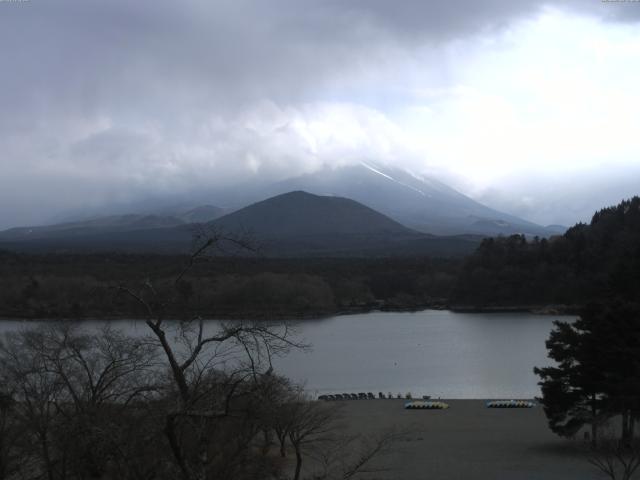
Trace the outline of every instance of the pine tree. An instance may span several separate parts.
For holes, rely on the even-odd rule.
[[[574,435],[585,425],[591,425],[591,437],[593,442],[597,442],[597,426],[604,418],[604,380],[597,364],[597,347],[592,336],[586,326],[579,320],[573,324],[565,322],[555,322],[556,329],[552,331],[546,344],[549,357],[558,364],[553,367],[535,368],[534,372],[541,377],[542,402],[551,430],[561,436],[570,437]]]
[[[592,430],[592,443],[597,443],[597,426],[614,415],[620,415],[622,419],[622,439],[629,441],[633,438],[633,427],[640,412],[640,311],[637,306],[627,303],[613,302],[607,305],[591,304],[584,309],[579,319],[573,323],[555,322],[555,327],[546,343],[550,358],[556,362],[556,366],[533,369],[541,377],[542,401],[551,430],[562,436],[573,437],[584,425],[590,425]]]

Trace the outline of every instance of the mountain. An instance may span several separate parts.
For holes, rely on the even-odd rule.
[[[104,234],[176,227],[182,225],[198,223],[207,223],[224,215],[227,210],[209,205],[201,205],[203,206],[168,209],[152,214],[132,214],[101,216],[89,219],[59,223],[51,225],[13,228],[0,232],[0,241],[17,241],[58,238],[83,237]]]
[[[258,202],[214,221],[211,226],[224,232],[247,232],[258,240],[264,251],[269,254],[290,256],[295,255],[400,255],[425,254],[446,255],[468,253],[477,245],[478,239],[463,237],[444,238],[417,232],[368,207],[348,198],[316,195],[301,191],[293,191]]]
[[[86,236],[104,233],[131,231],[173,227],[185,223],[178,218],[170,216],[146,215],[129,214],[100,217],[84,221],[68,222],[53,225],[13,228],[0,232],[0,241],[27,241],[31,240]]]
[[[232,235],[249,233],[261,248],[262,253],[269,256],[371,256],[423,255],[446,256],[467,254],[477,247],[479,239],[471,236],[438,237],[413,230],[370,208],[348,198],[315,195],[300,191],[293,191],[258,202],[205,224],[203,228]],[[185,224],[174,217],[153,217],[154,221],[147,217],[126,216],[126,222],[121,218],[108,217],[89,221],[26,229],[14,229],[0,233],[0,247],[34,251],[107,251],[186,253],[191,249],[196,228],[193,224]]]
[[[561,225],[551,224],[553,225],[548,225],[544,228],[552,235],[563,235],[568,229],[568,227]]]
[[[178,213],[176,216],[186,223],[204,223],[212,221],[223,216],[227,213],[226,209],[210,205],[204,205],[186,210]]]
[[[463,234],[490,236],[517,234],[521,233],[531,237],[536,236],[547,237],[564,233],[565,227],[554,225],[545,227],[490,208],[464,195],[434,178],[416,176],[403,169],[377,165],[369,162],[337,168],[325,168],[311,174],[304,175],[273,183],[250,179],[243,183],[212,188],[195,190],[178,196],[170,194],[149,198],[124,206],[114,207],[102,206],[101,215],[110,214],[108,218],[125,217],[129,214],[164,217],[170,217],[183,223],[204,223],[218,218],[227,213],[268,198],[292,191],[304,191],[317,195],[350,198],[379,212],[412,229],[436,235],[459,235]],[[86,218],[88,211],[76,211],[72,219]],[[93,217],[98,219],[97,212],[93,212]],[[223,209],[212,205],[224,205]]]
[[[530,236],[547,236],[558,233],[557,228],[550,229],[505,213],[497,211],[479,203],[437,180],[430,178],[415,176],[404,170],[362,162],[358,165],[348,166],[334,169],[326,168],[315,173],[289,179],[270,186],[265,195],[274,195],[288,191],[302,190],[319,195],[331,195],[351,198],[390,217],[408,227],[424,232],[439,235],[472,234],[490,236],[520,233]]]
[[[410,229],[364,205],[347,198],[314,195],[303,191],[293,191],[258,202],[214,221],[213,224],[226,230],[234,229],[251,228],[257,235],[272,238],[281,238],[324,235],[374,235],[379,234],[400,235],[415,234]]]

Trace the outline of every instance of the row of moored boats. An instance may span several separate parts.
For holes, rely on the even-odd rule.
[[[535,407],[535,403],[527,400],[497,400],[493,401],[486,402],[486,408],[531,408]],[[418,400],[408,402],[404,404],[405,409],[425,409],[432,410],[436,409],[439,410],[448,409],[449,405],[447,403],[439,401],[422,401]]]
[[[394,397],[390,392],[387,396],[383,392],[379,392],[377,397],[371,392],[367,393],[359,393],[357,394],[353,393],[331,394],[318,396],[318,400],[330,401],[341,400],[372,400],[377,398],[380,399],[401,399],[405,398],[409,400],[412,398],[410,394],[408,394],[404,397],[400,394]],[[426,401],[432,397],[425,395],[421,398]]]

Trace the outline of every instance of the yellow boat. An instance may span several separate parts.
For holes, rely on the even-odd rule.
[[[424,401],[419,400],[415,401],[412,401],[405,403],[404,408],[407,409],[436,409],[440,410],[449,408],[449,405],[447,403],[439,401]]]

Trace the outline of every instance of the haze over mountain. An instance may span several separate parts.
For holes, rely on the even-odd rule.
[[[196,208],[176,208],[153,214],[130,214],[101,216],[89,219],[58,223],[50,225],[11,228],[0,232],[0,241],[26,241],[40,239],[47,239],[71,237],[84,237],[97,234],[107,234],[115,232],[126,232],[142,230],[167,228],[194,223],[206,223],[222,216],[226,210],[209,205],[204,205]]]
[[[178,213],[178,217],[185,223],[206,223],[221,217],[227,213],[226,209],[210,205],[203,205],[194,208],[188,209],[185,211]]]
[[[267,191],[272,194],[295,190],[303,190],[320,195],[333,195],[351,198],[387,215],[406,226],[430,234],[445,235],[474,234],[492,236],[492,235],[521,233],[531,235],[547,236],[558,233],[558,228],[549,229],[505,213],[497,211],[479,203],[437,180],[432,178],[413,175],[404,169],[382,166],[367,162],[362,162],[358,165],[332,169],[326,168],[315,173],[286,180],[271,186]]]
[[[196,207],[163,207],[147,204],[138,206],[140,212],[146,210],[153,213],[98,217],[84,221],[68,222],[47,227],[30,227],[12,230],[0,234],[0,238],[57,234],[88,229],[92,231],[129,230],[175,226],[185,223],[204,223],[220,217],[225,213],[276,195],[299,190],[323,196],[333,196],[350,198],[386,215],[405,226],[426,233],[440,235],[481,235],[490,236],[520,233],[531,236],[548,236],[565,231],[561,226],[544,227],[487,207],[433,178],[414,175],[403,169],[377,165],[370,162],[362,162],[357,165],[323,169],[315,173],[296,177],[270,184],[239,185],[234,188],[214,190],[205,195],[217,203],[236,206],[225,209],[208,205]],[[188,200],[192,205],[198,193]],[[314,225],[308,225],[312,235]],[[360,222],[354,213],[354,221]],[[158,202],[168,202],[166,198]]]
[[[126,231],[173,227],[184,223],[179,218],[168,216],[142,215],[129,214],[129,215],[100,217],[84,221],[68,222],[45,226],[21,227],[10,229],[0,232],[0,241],[24,241],[71,237],[82,237],[95,234],[114,232],[126,232]]]
[[[70,252],[113,251],[156,253],[188,253],[194,246],[194,236],[202,230],[220,232],[233,236],[248,236],[267,256],[369,256],[426,255],[441,256],[462,255],[470,252],[479,244],[479,238],[469,236],[437,237],[412,230],[376,211],[353,200],[330,196],[319,196],[299,191],[295,191],[273,197],[253,204],[198,227],[184,223],[173,217],[127,216],[102,218],[97,220],[44,227],[13,229],[0,233],[0,248],[34,251],[66,251]]]

